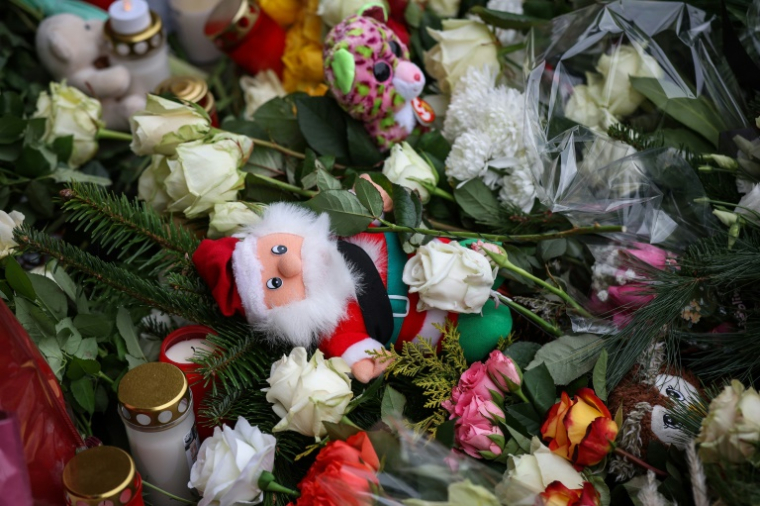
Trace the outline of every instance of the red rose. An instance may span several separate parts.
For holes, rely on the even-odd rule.
[[[600,506],[600,496],[594,487],[590,482],[584,482],[582,489],[569,489],[559,481],[554,481],[547,486],[544,492],[540,494],[544,506]]]
[[[373,503],[370,493],[370,483],[378,484],[376,473],[379,468],[379,459],[366,433],[360,432],[350,437],[345,441],[331,441],[321,450],[309,471],[299,485],[301,496],[294,506],[367,506]]]

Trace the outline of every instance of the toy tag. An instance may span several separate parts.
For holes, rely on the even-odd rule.
[[[436,116],[432,106],[418,97],[411,100],[412,108],[417,119],[422,125],[427,126],[431,125],[434,121]]]

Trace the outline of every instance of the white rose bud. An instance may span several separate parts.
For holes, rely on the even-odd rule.
[[[586,85],[578,85],[573,88],[573,92],[565,107],[564,113],[567,118],[580,124],[590,127],[596,127],[601,123],[603,115],[601,110],[596,101],[596,97],[592,92],[592,88]]]
[[[287,94],[278,76],[274,71],[268,69],[257,73],[255,77],[247,75],[242,76],[239,82],[244,94],[245,106],[244,117],[250,121],[254,114],[258,108],[267,102],[277,97],[282,97]]]
[[[211,125],[209,119],[190,106],[179,103],[154,95],[148,95],[146,109],[134,114],[129,120],[133,138],[131,145],[132,151],[139,155],[159,154],[166,155],[173,155],[177,146],[181,143],[201,139],[210,131]]]
[[[402,277],[403,282],[409,286],[412,293],[419,293],[418,312],[433,308],[460,313],[479,313],[490,296],[492,286],[495,280],[496,271],[484,256],[455,242],[448,243],[433,241],[420,247],[415,255],[405,265]]]
[[[0,210],[0,259],[1,259],[11,254],[12,252],[18,245],[13,238],[13,230],[22,224],[25,218],[23,214],[17,211],[12,211],[8,213]]]
[[[165,156],[161,155],[153,155],[151,159],[151,164],[144,171],[141,175],[138,181],[138,198],[145,201],[157,212],[164,212],[171,201],[171,199],[167,193],[164,186],[164,181],[170,174],[170,170]]]
[[[338,24],[344,19],[360,12],[361,8],[369,3],[365,0],[320,0],[318,9],[316,13],[328,27],[332,27]],[[386,12],[391,12],[387,0],[380,0]]]
[[[312,436],[318,439],[324,436],[327,432],[322,422],[340,422],[353,395],[349,376],[350,368],[342,358],[336,357],[326,360],[321,351],[317,350],[308,362],[305,347],[295,347],[289,355],[272,365],[266,399],[273,404],[273,411],[283,419],[274,427],[273,432],[292,430],[307,436]]]
[[[754,388],[746,389],[739,381],[733,380],[720,394],[711,401],[709,408],[708,416],[703,420],[699,436],[696,441],[699,445],[699,454],[703,461],[707,463],[719,462],[723,460],[737,464],[745,462],[754,455],[756,446],[760,439],[760,397]]]
[[[429,0],[427,3],[427,7],[440,17],[449,18],[455,17],[458,13],[461,1],[462,0]]]
[[[549,484],[555,481],[559,481],[570,490],[583,488],[583,476],[575,470],[570,462],[558,455],[552,452],[538,440],[535,436],[531,443],[531,454],[509,457],[507,470],[502,481],[496,487],[495,492],[501,503],[513,506],[532,506],[536,503],[539,494],[543,493]]]
[[[251,140],[245,136],[222,132],[207,140],[183,143],[177,146],[175,155],[166,159],[170,173],[164,180],[165,190],[173,202],[166,209],[171,212],[184,212],[186,217],[191,218],[205,215],[218,203],[233,201],[237,199],[237,192],[244,187],[245,174],[239,170],[247,160],[253,148]]]
[[[497,43],[488,26],[479,21],[458,19],[449,19],[442,22],[443,30],[427,29],[430,36],[438,42],[432,49],[424,53],[424,62],[426,71],[436,79],[442,92],[451,93],[459,80],[466,72],[469,67],[474,66],[480,68],[487,66],[496,69],[500,68],[497,57]]]
[[[258,223],[261,219],[260,215],[253,210],[246,204],[242,202],[230,202],[228,203],[216,204],[213,211],[209,215],[210,221],[207,236],[213,239],[230,236],[242,230],[244,227]]]
[[[213,436],[205,440],[200,447],[197,459],[192,467],[188,487],[197,489],[203,497],[197,506],[232,506],[238,504],[257,504],[263,501],[263,495],[258,485],[259,478],[263,472],[271,472],[274,465],[276,440],[274,436],[262,433],[256,426],[251,426],[244,418],[239,417],[234,429],[226,425],[214,428]]]
[[[99,148],[96,138],[98,131],[105,124],[101,121],[102,115],[102,106],[98,100],[87,96],[78,89],[54,82],[50,82],[50,92],[40,92],[33,118],[46,118],[45,131],[41,141],[51,146],[56,139],[73,135],[73,148],[68,163],[70,167],[76,168],[93,158]]]
[[[604,78],[604,83],[598,102],[601,106],[607,108],[611,114],[619,118],[632,114],[646,98],[631,86],[630,77],[643,77],[658,78],[665,74],[655,59],[629,45],[620,45],[609,55],[605,54],[601,56],[597,65],[597,70]]]
[[[419,155],[415,151],[406,141],[393,146],[390,156],[385,160],[382,172],[390,181],[418,192],[423,203],[427,203],[430,198],[430,194],[425,187],[418,182],[410,179],[413,178],[430,183],[434,186],[438,183],[438,173]]]

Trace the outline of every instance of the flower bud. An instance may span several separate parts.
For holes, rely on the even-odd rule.
[[[486,361],[485,365],[489,376],[494,383],[504,392],[514,393],[520,390],[522,379],[521,373],[518,367],[511,358],[505,355],[500,350],[493,350]]]

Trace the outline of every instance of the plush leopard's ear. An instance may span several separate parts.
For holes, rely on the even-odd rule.
[[[388,19],[388,14],[384,5],[380,2],[375,1],[371,1],[363,5],[359,10],[359,14],[365,17],[369,17],[373,18],[382,23],[386,23]]]
[[[355,64],[354,57],[346,48],[341,48],[334,52],[330,65],[333,71],[336,85],[344,95],[349,93],[352,89],[355,78]]]

